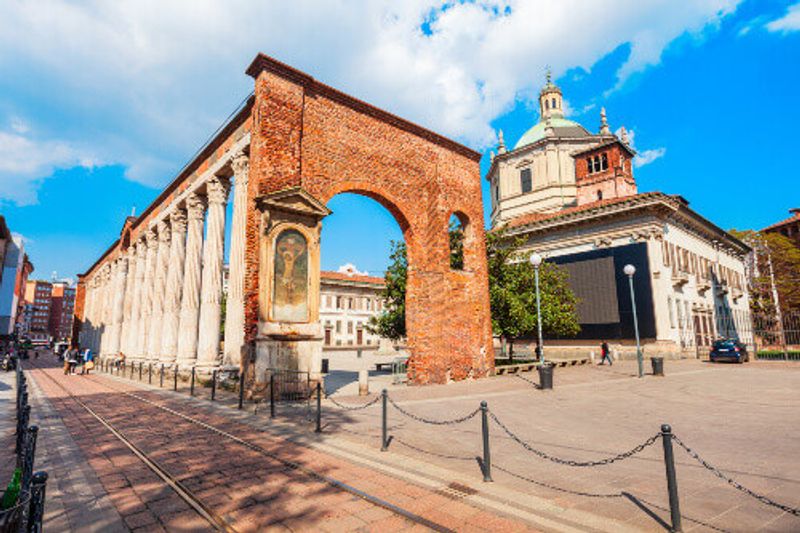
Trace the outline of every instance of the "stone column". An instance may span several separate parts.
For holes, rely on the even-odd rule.
[[[170,216],[171,240],[169,255],[165,295],[163,305],[161,356],[161,362],[172,363],[176,361],[178,346],[178,340],[180,320],[181,294],[183,281],[186,246],[186,232],[187,224],[186,211],[182,209],[176,209]]]
[[[108,347],[110,323],[109,314],[111,294],[110,285],[113,277],[112,266],[107,263],[103,267],[101,281],[102,285],[101,292],[100,333],[99,352],[105,356],[109,356]]]
[[[212,367],[218,364],[222,290],[222,274],[224,247],[225,207],[230,184],[226,178],[215,177],[207,183],[208,210],[207,231],[203,249],[202,287],[199,326],[197,365],[203,367]]]
[[[113,285],[113,294],[111,300],[112,304],[111,311],[110,332],[108,350],[109,354],[114,355],[118,355],[120,351],[122,326],[124,310],[125,290],[128,271],[128,261],[124,254],[116,261],[116,276]]]
[[[86,294],[85,299],[86,303],[84,311],[84,322],[81,333],[81,347],[86,347],[92,349],[92,338],[95,324],[93,322],[93,304],[95,292],[94,283],[94,278],[86,279]]]
[[[146,267],[146,243],[142,240],[138,240],[135,246],[135,278],[131,278],[134,284],[132,291],[131,320],[131,324],[128,336],[128,353],[125,353],[133,360],[141,360],[141,354],[139,350],[139,340],[141,336],[141,316],[142,302],[144,295],[144,279]]]
[[[158,360],[161,355],[161,349],[163,322],[163,306],[170,249],[170,230],[166,221],[160,221],[158,225],[158,243],[153,281],[152,306],[148,339],[148,360]]]
[[[229,261],[229,270],[224,337],[224,355],[223,364],[240,367],[241,361],[241,352],[244,341],[244,299],[245,251],[247,208],[248,158],[243,152],[235,156],[232,163],[234,178],[233,214],[231,232],[231,241]]]
[[[153,291],[157,246],[156,233],[151,229],[145,233],[146,248],[147,246],[140,312],[140,327],[136,353],[143,359],[148,359],[148,338],[150,334],[150,328],[151,324]]]
[[[120,331],[120,344],[119,351],[125,354],[126,356],[130,354],[129,344],[132,327],[132,317],[134,293],[134,289],[136,281],[136,270],[137,262],[135,245],[133,245],[128,248],[126,255],[127,266],[127,273],[124,284],[123,311],[122,321]]]
[[[178,365],[194,365],[197,354],[198,324],[200,301],[201,273],[201,261],[203,242],[203,234],[205,203],[202,197],[192,192],[187,199],[187,216],[188,222],[183,285],[179,323],[178,352]]]

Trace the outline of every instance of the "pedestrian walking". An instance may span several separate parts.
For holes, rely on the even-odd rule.
[[[603,365],[607,359],[610,366],[613,366],[613,362],[608,344],[604,339],[601,344],[601,362],[598,364]]]
[[[69,374],[74,374],[78,363],[78,352],[76,348],[71,348],[68,352],[67,358],[69,371]]]
[[[92,353],[90,349],[86,348],[84,351],[83,356],[84,361],[81,373],[88,375],[94,367],[94,358]]]

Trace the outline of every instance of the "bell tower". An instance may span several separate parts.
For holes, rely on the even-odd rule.
[[[563,99],[561,89],[551,81],[551,72],[548,68],[546,75],[546,82],[540,93],[539,99],[540,107],[540,122],[544,122],[551,118],[564,118],[563,107]]]

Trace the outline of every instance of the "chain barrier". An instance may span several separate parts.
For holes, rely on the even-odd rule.
[[[452,455],[444,454],[437,452],[426,450],[406,442],[402,440],[395,436],[392,436],[392,443],[397,442],[396,443],[415,451],[428,455],[439,458],[473,462],[475,461],[475,457],[469,457]]]
[[[691,449],[676,436],[673,436],[673,440],[689,455],[704,467],[736,489],[760,501],[765,504],[779,509],[795,516],[800,516],[800,508],[795,508],[776,502],[765,496],[757,493],[745,487],[736,481],[729,477],[700,457],[697,452]]]
[[[424,418],[407,411],[398,405],[392,398],[387,396],[387,399],[390,404],[402,414],[416,421],[428,424],[437,425],[456,425],[467,421],[475,417],[480,413],[481,409],[479,408],[464,416],[459,418],[448,420],[433,420]]]
[[[606,465],[629,458],[641,452],[648,447],[652,445],[661,437],[661,433],[656,434],[637,446],[628,451],[604,459],[592,461],[584,461],[566,460],[553,456],[535,448],[512,432],[508,427],[504,425],[494,413],[490,411],[489,414],[492,419],[511,439],[515,441],[527,450],[542,458],[550,461],[554,463],[574,467],[590,467]]]
[[[331,397],[326,397],[331,403],[340,408],[349,411],[356,411],[365,409],[377,403],[381,400],[381,396],[379,395],[372,400],[364,404],[360,405],[351,405],[343,404],[337,401]]]

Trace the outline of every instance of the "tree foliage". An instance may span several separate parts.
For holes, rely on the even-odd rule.
[[[748,289],[751,297],[750,301],[752,310],[756,313],[772,314],[775,310],[772,288],[772,278],[770,274],[770,262],[781,309],[784,312],[800,309],[800,248],[790,239],[778,233],[757,232],[749,230],[742,231],[732,230],[731,233],[748,244],[754,251],[749,263]]]
[[[406,285],[408,264],[405,242],[391,241],[390,264],[385,274],[385,284],[382,294],[384,308],[381,314],[371,317],[366,327],[367,331],[373,334],[396,341],[406,337],[405,307]]]
[[[536,294],[535,287],[535,270],[529,261],[530,253],[520,251],[525,238],[508,236],[505,232],[499,230],[487,234],[487,252],[492,326],[494,333],[509,343],[513,355],[513,344],[516,339],[534,334],[537,328]],[[576,310],[577,300],[568,283],[568,274],[554,263],[543,262],[539,269],[540,301],[543,335],[564,337],[573,336],[580,331]]]
[[[528,259],[531,252],[521,252],[522,239],[507,237],[502,231],[487,234],[487,251],[491,313],[493,331],[512,345],[515,339],[535,333],[537,325],[534,270]],[[544,262],[540,268],[540,289],[543,335],[564,337],[574,336],[579,330],[576,308],[577,300],[569,286],[566,272],[555,264]],[[408,266],[405,243],[392,241],[392,250],[383,290],[384,310],[380,315],[371,318],[367,328],[371,333],[394,340],[406,337],[405,312],[406,280]],[[464,267],[463,245],[464,235],[461,226],[450,224],[451,268],[460,269]]]

